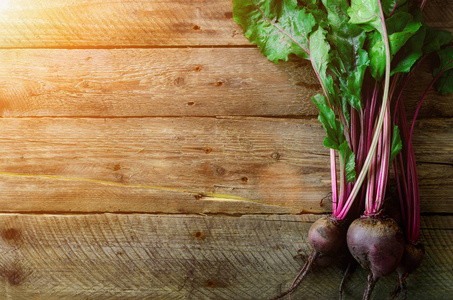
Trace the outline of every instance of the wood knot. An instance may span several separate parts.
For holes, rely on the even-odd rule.
[[[123,182],[124,181],[124,177],[123,174],[116,174],[115,176],[117,181],[119,182]]]
[[[26,280],[28,276],[32,274],[34,272],[31,270],[26,270],[21,266],[21,262],[19,260],[15,260],[6,266],[3,266],[5,269],[0,270],[2,276],[4,276],[7,280],[11,286],[16,286],[22,283]]]
[[[6,241],[10,241],[9,242],[13,241],[17,241],[19,240],[21,235],[20,231],[14,228],[10,228],[5,230],[1,233],[2,238]]]
[[[275,160],[279,160],[281,157],[281,155],[277,152],[275,152],[271,154],[271,158]]]
[[[229,19],[233,18],[233,12],[225,12],[224,14],[225,18]]]
[[[195,232],[194,235],[195,238],[201,240],[205,239],[206,236],[205,235],[203,232],[197,231],[199,232]]]
[[[19,285],[23,280],[24,279],[23,276],[20,271],[13,270],[13,271],[8,272],[7,279],[8,277],[8,282],[13,286]]]
[[[177,77],[174,81],[174,85],[178,87],[181,86],[183,86],[185,83],[185,79],[182,77]]]
[[[216,169],[216,173],[221,176],[225,174],[226,172],[225,168],[221,167],[217,167]]]
[[[213,280],[207,280],[206,285],[207,287],[212,288],[216,287],[216,282]]]

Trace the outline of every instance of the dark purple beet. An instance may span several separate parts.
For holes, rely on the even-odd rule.
[[[397,268],[398,278],[397,286],[395,288],[392,294],[392,298],[396,298],[401,292],[404,292],[404,298],[406,298],[406,292],[407,294],[406,285],[406,280],[409,274],[415,271],[420,265],[425,255],[425,251],[424,247],[422,243],[413,244],[407,242],[404,247],[404,250],[402,258]]]
[[[359,263],[362,267],[369,271],[368,286],[364,294],[363,299],[369,299],[375,284],[380,277],[389,275],[395,271],[399,264],[404,250],[404,242],[403,233],[401,229],[393,219],[384,217],[363,217],[354,221],[349,227],[347,234],[347,243],[349,250],[352,255]]]
[[[414,244],[410,243],[405,243],[403,255],[399,265],[397,268],[397,272],[403,276],[410,273],[414,272],[420,265],[425,255],[425,250],[423,244],[421,243]]]
[[[310,243],[312,247],[312,251],[311,254],[288,290],[273,298],[271,300],[279,299],[293,292],[303,280],[309,272],[314,264],[325,266],[339,259],[342,251],[346,251],[346,227],[332,216],[324,216],[313,223],[309,230],[308,237]]]
[[[326,216],[319,219],[313,223],[309,230],[308,235],[309,241],[313,249],[321,254],[328,256],[333,256],[342,249],[345,245],[346,229],[342,226],[340,226],[339,222],[330,216]]]

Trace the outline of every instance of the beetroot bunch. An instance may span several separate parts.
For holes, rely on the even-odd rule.
[[[426,90],[436,85],[442,93],[453,92],[453,50],[446,47],[452,38],[450,33],[433,30],[424,23],[422,11],[426,1],[396,0],[234,0],[233,18],[243,27],[244,33],[251,42],[257,44],[262,54],[272,61],[287,60],[291,55],[309,60],[324,92],[312,98],[319,111],[319,120],[326,132],[324,146],[330,149],[330,157],[332,192],[332,214],[315,222],[309,231],[309,240],[313,251],[288,290],[273,299],[278,299],[293,292],[315,264],[319,265],[334,261],[349,252],[362,267],[369,271],[368,282],[363,299],[369,299],[373,289],[379,278],[398,271],[398,283],[393,293],[394,297],[405,291],[407,275],[417,268],[424,256],[424,248],[418,240],[420,227],[420,200],[412,137],[415,120],[426,93],[421,98],[410,127],[406,115],[403,97],[406,86],[415,73],[419,63],[432,54],[437,53],[440,64],[434,71],[435,77]],[[400,208],[400,224],[385,214],[385,206],[389,196],[387,192],[392,171]]]

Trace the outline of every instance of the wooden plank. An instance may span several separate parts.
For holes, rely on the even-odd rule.
[[[450,30],[453,26],[453,2],[446,0],[433,0],[431,1],[426,1],[426,5],[424,11],[423,11],[427,24],[435,28]]]
[[[271,63],[255,49],[225,49],[146,49],[72,50],[0,50],[0,93],[1,113],[2,117],[47,116],[91,116],[95,117],[124,116],[167,116],[268,115],[312,115],[318,113],[310,98],[321,90],[308,62],[285,63],[278,65]]]
[[[321,212],[329,210],[330,172],[328,150],[322,146],[324,132],[317,120],[303,119],[253,118],[224,118],[12,118],[0,119],[2,134],[0,138],[0,211],[74,211],[78,212],[103,211],[185,213],[222,213],[233,214],[256,213],[299,213],[303,211]],[[452,155],[453,141],[453,119],[431,119],[420,122],[414,134],[416,154],[420,164],[419,172],[422,198],[422,211],[427,212],[453,212],[453,195],[447,187],[453,183]]]
[[[413,80],[410,81],[403,93],[402,99],[404,100],[408,113],[408,117],[412,117],[423,95],[433,79],[432,75],[434,59],[429,58],[422,62],[414,74]],[[418,118],[439,117],[453,117],[453,94],[441,96],[434,88],[429,90],[421,106],[419,113]]]
[[[87,116],[91,117],[146,116],[217,116],[221,115],[264,116],[280,116],[293,117],[318,115],[318,111],[311,101],[313,95],[322,92],[309,63],[303,60],[295,60],[278,64],[271,63],[255,49],[211,49],[166,49],[42,50],[0,50],[0,115],[4,117],[47,116]],[[422,107],[420,117],[453,117],[453,95],[441,96],[432,91]],[[414,82],[408,87],[404,97],[411,115],[415,109],[417,102],[432,78],[430,67],[427,63],[417,71]]]
[[[310,215],[294,216],[282,215],[227,217],[223,216],[157,215],[134,214],[130,215],[107,214],[91,215],[27,215],[1,214],[0,219],[0,267],[0,290],[5,299],[241,299],[268,299],[289,285],[303,262],[302,258],[294,258],[300,246],[302,255],[308,255],[310,250],[307,238],[308,229],[319,216]],[[408,278],[408,299],[448,299],[453,292],[451,269],[453,265],[453,216],[431,216],[422,218],[422,228],[421,241],[425,244],[427,255],[420,268]],[[340,264],[314,270],[294,295],[295,299],[337,299],[343,268]],[[345,282],[345,299],[359,299],[366,284],[366,273],[359,266]],[[394,274],[379,281],[375,291],[375,299],[387,299],[397,279]]]
[[[228,0],[211,1],[207,0],[170,2],[163,0],[143,0],[121,1],[84,0],[78,1],[56,0],[37,1],[29,0],[17,0],[8,2],[1,12],[0,29],[0,47],[15,48],[56,47],[60,48],[77,47],[120,47],[171,46],[248,45],[248,40],[243,36],[241,28],[232,20],[232,3]]]
[[[275,119],[254,119],[176,118],[50,119],[46,118],[20,119],[0,119],[4,132],[9,132],[9,136],[2,135],[0,150],[3,154],[0,169],[4,172],[63,176],[72,178],[60,180],[56,178],[29,176],[11,176],[5,173],[1,182],[2,211],[26,210],[41,211],[99,211],[206,212],[243,213],[251,210],[263,213],[274,211],[283,212],[305,209],[317,209],[318,203],[326,194],[326,180],[321,177],[328,172],[328,158],[324,149],[313,144],[321,145],[323,139],[318,135],[312,135],[311,128],[320,128],[316,120],[306,121]],[[236,201],[232,197],[254,200],[265,200],[285,207],[262,206],[252,202]],[[292,201],[299,202],[303,196],[308,206],[286,208]],[[276,185],[280,188],[279,199],[273,199]],[[12,193],[17,201],[11,202],[8,193]],[[104,182],[86,182],[87,178]],[[199,201],[206,198],[199,195],[210,196],[206,201]]]
[[[0,30],[0,48],[30,48],[43,47],[47,48],[90,47],[138,47],[161,46],[202,46],[233,45],[238,46],[251,45],[242,33],[242,28],[232,20],[232,0],[220,0],[212,1],[206,0],[169,2],[161,0],[137,0],[127,1],[115,0],[106,2],[101,0],[82,0],[78,1],[58,0],[35,1],[31,0],[16,0],[7,2],[6,6],[1,9]],[[453,4],[447,0],[429,1],[425,10],[428,24],[452,30],[453,25],[451,21]]]

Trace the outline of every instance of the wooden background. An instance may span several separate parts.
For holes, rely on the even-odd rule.
[[[294,257],[301,246],[304,255],[310,253],[306,232],[319,213],[328,213],[330,183],[328,150],[322,147],[324,133],[316,118],[317,112],[310,98],[321,90],[308,64],[299,60],[275,64],[267,61],[245,38],[240,27],[232,20],[232,0],[187,0],[173,1],[151,0],[110,1],[94,0],[11,0],[0,12],[0,279],[0,299],[264,299],[274,296],[289,285],[303,262],[301,258]],[[451,299],[453,295],[453,97],[430,93],[415,131],[415,146],[418,163],[422,198],[422,240],[428,251],[422,267],[408,279],[409,299]],[[294,295],[295,299],[336,299],[344,265],[340,264],[313,272]],[[453,31],[453,2],[445,0],[428,1],[425,13],[430,26]],[[430,66],[425,64],[405,96],[409,107],[413,107],[430,80]],[[345,299],[359,299],[365,286],[365,272],[358,268],[346,282]],[[396,279],[392,275],[378,283],[374,299],[386,299]]]

